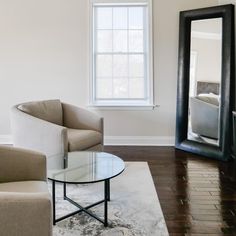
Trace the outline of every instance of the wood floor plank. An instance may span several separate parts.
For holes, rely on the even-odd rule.
[[[227,163],[209,159],[178,150],[173,147],[154,147],[106,146],[105,151],[119,156],[126,161],[147,161],[149,166],[167,225],[170,236],[185,236],[189,235],[198,236],[211,236],[236,235],[236,163],[232,161]]]

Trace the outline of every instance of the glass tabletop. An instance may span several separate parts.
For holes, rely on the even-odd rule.
[[[47,171],[48,179],[53,180],[58,182],[69,183],[90,183],[102,181],[113,178],[123,172],[125,165],[123,160],[116,156],[108,153],[102,152],[96,152],[83,151],[79,152],[72,152],[68,153],[68,157],[64,158],[60,155],[51,157],[48,157],[47,164]]]

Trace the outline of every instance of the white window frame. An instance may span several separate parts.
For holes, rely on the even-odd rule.
[[[90,67],[90,72],[89,95],[90,99],[88,104],[93,107],[108,107],[106,108],[113,107],[111,108],[118,107],[148,107],[155,108],[154,104],[153,79],[153,46],[152,23],[152,0],[90,0],[90,57],[89,61]],[[124,5],[143,5],[147,6],[148,21],[147,34],[147,47],[148,49],[146,61],[148,65],[146,69],[146,76],[147,82],[144,86],[148,86],[147,93],[148,99],[145,100],[143,99],[138,100],[134,99],[125,99],[123,103],[121,99],[113,100],[105,99],[101,101],[96,100],[95,95],[95,87],[94,64],[94,43],[93,38],[94,28],[94,17],[93,19],[94,13],[94,6],[98,6],[107,5],[115,6]]]
[[[189,89],[189,96],[192,97],[196,96],[197,90],[196,71],[197,73],[197,51],[191,50],[190,55],[190,80],[189,84],[190,82]],[[192,84],[193,83],[195,84]]]

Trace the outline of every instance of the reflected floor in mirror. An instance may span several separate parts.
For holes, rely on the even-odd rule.
[[[207,144],[218,145],[218,140],[213,139],[198,135],[191,132],[189,132],[188,135],[188,139],[194,141]]]
[[[194,141],[202,143],[216,145],[216,146],[220,144],[219,143],[218,140],[202,136],[194,133],[190,131],[188,133],[188,139]]]

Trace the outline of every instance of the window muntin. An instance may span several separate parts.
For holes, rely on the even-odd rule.
[[[151,64],[150,42],[149,21],[147,4],[140,4],[136,5],[132,4],[118,5],[105,4],[99,5],[94,4],[93,7],[93,55],[92,104],[96,105],[150,105],[152,102],[151,82],[150,62]]]

